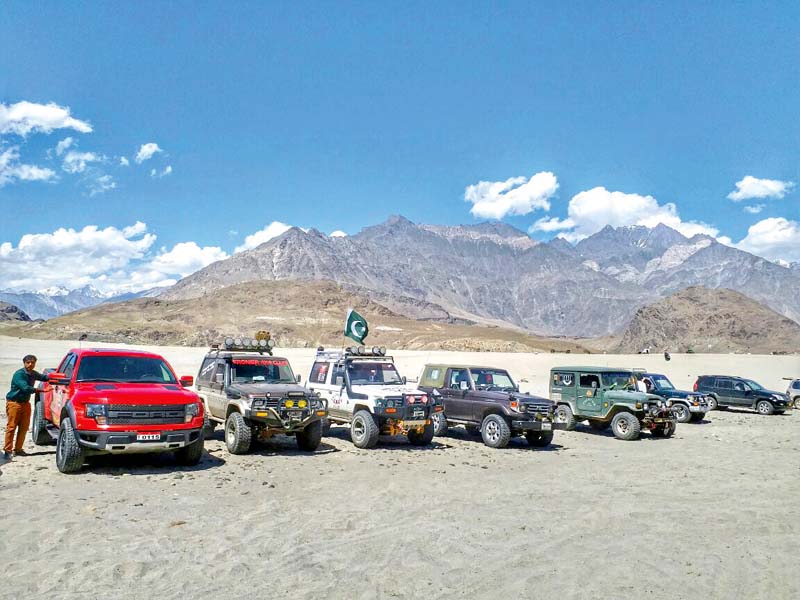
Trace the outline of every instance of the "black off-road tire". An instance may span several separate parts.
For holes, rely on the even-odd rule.
[[[677,402],[673,406],[673,413],[675,414],[676,420],[680,423],[689,423],[692,419],[692,414],[689,409],[687,405]]]
[[[775,412],[774,405],[770,402],[766,400],[761,400],[756,403],[755,409],[758,413],[762,415],[771,415]]]
[[[716,410],[720,409],[719,403],[717,398],[715,396],[711,395],[707,397],[707,402],[709,406],[710,410]]]
[[[659,425],[651,431],[652,435],[655,437],[667,438],[672,437],[676,429],[676,422],[670,422],[663,425]]]
[[[199,438],[194,442],[175,451],[174,454],[175,460],[178,465],[185,466],[196,466],[201,460],[204,449],[204,434],[202,431]]]
[[[472,436],[477,437],[481,435],[481,428],[480,426],[472,425],[465,425],[465,429],[468,435]]]
[[[511,436],[511,430],[509,425],[505,418],[496,414],[490,414],[483,420],[481,428],[481,434],[484,444],[492,448],[502,448],[506,447],[510,440]]]
[[[74,473],[79,471],[83,465],[84,461],[84,451],[79,442],[70,419],[67,417],[61,421],[57,443],[56,454],[56,463],[58,470],[62,473]]]
[[[569,405],[565,404],[559,404],[556,408],[554,415],[554,421],[557,423],[562,423],[566,425],[565,430],[571,431],[575,429],[577,424],[577,421]]]
[[[424,426],[423,430],[421,433],[414,430],[410,430],[407,435],[410,444],[416,446],[427,446],[431,444],[434,436],[434,426],[432,422]]]
[[[31,432],[31,436],[32,440],[35,445],[51,445],[55,442],[47,430],[47,422],[44,417],[44,406],[43,401],[36,401],[34,405]]]
[[[303,451],[313,452],[319,447],[322,437],[322,421],[318,420],[313,422],[306,426],[303,430],[296,433],[296,437],[298,448]]]
[[[228,451],[232,454],[244,454],[248,452],[250,448],[252,439],[252,429],[244,419],[241,413],[233,411],[228,417],[225,426],[225,440]]]
[[[616,414],[611,422],[612,431],[617,439],[628,441],[635,440],[639,438],[641,431],[641,424],[638,418],[634,414],[624,411]]]
[[[204,410],[204,415],[203,432],[205,438],[209,438],[213,436],[217,423],[209,418],[208,410]]]
[[[329,418],[326,417],[321,420],[322,426],[322,435],[326,437],[330,435],[332,424]]]
[[[591,419],[588,420],[589,426],[592,430],[599,431],[604,431],[608,429],[611,425],[611,421],[604,421]]]
[[[372,448],[377,444],[380,431],[371,413],[366,410],[358,410],[355,414],[351,423],[351,440],[356,447],[364,449]]]
[[[554,435],[554,431],[527,431],[525,436],[530,446],[540,448],[548,447],[552,442]]]
[[[435,412],[431,414],[431,419],[433,426],[435,436],[441,436],[448,432],[448,426],[445,414],[444,412]]]
[[[707,413],[701,413],[703,412],[699,413],[692,413],[691,418],[691,422],[696,423],[698,423],[704,420],[704,418],[707,418]]]

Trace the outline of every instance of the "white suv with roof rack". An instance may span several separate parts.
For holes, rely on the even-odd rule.
[[[349,425],[352,442],[359,448],[371,448],[377,444],[379,435],[405,435],[412,445],[423,446],[431,444],[434,434],[434,427],[431,420],[432,411],[441,410],[441,406],[434,404],[425,392],[407,384],[406,378],[399,375],[391,356],[386,356],[386,349],[382,347],[367,348],[360,346],[340,350],[328,351],[319,347],[307,381],[307,387],[328,401],[328,418],[330,423]]]

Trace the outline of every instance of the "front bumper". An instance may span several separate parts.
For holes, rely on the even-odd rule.
[[[411,426],[423,425],[430,419],[432,412],[430,405],[415,404],[411,405],[406,405],[394,408],[380,407],[375,407],[375,413],[379,418],[390,419],[402,422],[406,424],[413,423]]]
[[[706,404],[707,405],[700,405],[696,406],[690,403],[688,406],[688,410],[692,413],[706,413],[710,411],[710,407]]]
[[[282,430],[288,432],[293,432],[302,430],[308,425],[315,421],[324,419],[327,415],[327,410],[323,407],[322,409],[314,410],[310,408],[298,409],[278,409],[270,407],[252,409],[246,412],[246,418],[254,422],[262,424],[269,429]]]
[[[158,439],[143,441],[137,440],[137,435],[142,433],[149,434],[154,432],[118,431],[90,431],[85,430],[77,431],[78,441],[83,448],[93,452],[118,454],[127,453],[142,453],[168,451],[176,450],[198,441],[202,436],[202,429],[188,429],[186,430],[164,431],[158,433]]]
[[[553,431],[559,429],[565,429],[567,424],[561,423],[556,423],[552,421],[544,420],[512,420],[512,430],[529,431],[535,431],[540,432],[545,431]]]

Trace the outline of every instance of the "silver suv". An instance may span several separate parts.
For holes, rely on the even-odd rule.
[[[786,393],[789,398],[791,405],[796,409],[800,409],[800,378],[796,378],[791,380],[787,388]]]

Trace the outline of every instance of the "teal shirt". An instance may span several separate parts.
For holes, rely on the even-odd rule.
[[[31,396],[35,391],[33,384],[34,381],[46,381],[47,377],[35,371],[28,372],[24,367],[14,373],[11,382],[11,388],[6,397],[7,400],[12,400],[16,402],[28,402]]]

